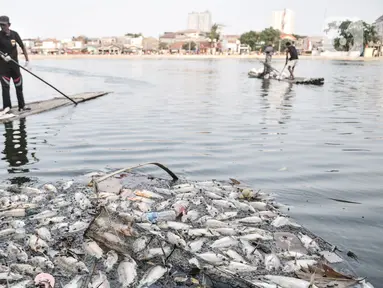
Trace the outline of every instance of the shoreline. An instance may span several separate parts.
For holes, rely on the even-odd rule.
[[[60,60],[83,59],[141,59],[164,60],[172,59],[177,60],[199,60],[222,59],[253,59],[264,60],[265,56],[263,55],[184,55],[180,54],[174,55],[97,55],[83,54],[61,55],[36,55],[30,54],[29,56],[30,60],[44,60],[51,59]],[[383,57],[368,58],[360,57],[344,57],[338,56],[334,57],[326,56],[319,56],[299,55],[300,60],[327,60],[350,61],[383,61]],[[285,59],[285,55],[274,55],[272,59]],[[24,55],[20,55],[21,60]]]

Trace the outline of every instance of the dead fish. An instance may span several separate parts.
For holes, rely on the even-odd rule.
[[[143,276],[137,287],[137,288],[148,287],[149,287],[155,283],[160,279],[161,279],[166,272],[167,272],[167,268],[157,265],[157,266],[150,268]]]
[[[237,234],[237,231],[235,229],[231,228],[215,228],[217,229],[213,229],[213,231],[219,233],[220,235],[227,236],[233,236]]]
[[[250,205],[254,208],[259,211],[266,211],[267,209],[267,204],[263,202],[249,202]]]
[[[288,273],[292,272],[296,272],[302,269],[308,269],[310,265],[311,266],[313,266],[318,262],[315,260],[306,260],[300,259],[302,260],[292,260],[287,262],[283,268],[283,271]]]
[[[198,211],[194,210],[191,210],[187,212],[187,214],[182,216],[181,221],[184,222],[192,222],[198,219],[200,215]]]
[[[51,184],[44,184],[42,188],[47,192],[57,193],[58,192],[56,187]]]
[[[12,272],[3,272],[1,273],[0,274],[0,280],[15,281],[25,278],[23,276]]]
[[[171,190],[167,189],[159,188],[155,188],[156,192],[167,196],[174,196],[175,194],[175,192]]]
[[[279,259],[276,255],[272,253],[272,254],[265,255],[265,266],[266,270],[271,271],[273,270],[278,271],[281,266],[281,263]]]
[[[230,201],[222,200],[213,200],[212,203],[216,206],[228,209],[232,208],[236,208],[236,206],[232,203],[228,202]]]
[[[159,256],[163,257],[167,257],[170,253],[172,249],[168,246],[166,246],[162,248],[153,248],[140,252],[137,259],[140,260],[149,260]]]
[[[27,262],[28,258],[28,256],[27,254],[21,246],[15,243],[11,242],[8,243],[7,251],[8,259],[12,261],[14,261]]]
[[[85,222],[79,221],[78,221],[73,224],[69,225],[68,233],[74,233],[82,231],[86,229],[89,225],[90,224]]]
[[[170,243],[179,247],[185,248],[186,247],[186,243],[184,239],[183,239],[179,236],[169,231],[168,233],[167,231],[167,239]]]
[[[25,222],[21,220],[15,220],[11,222],[10,225],[15,229],[21,228],[25,227]]]
[[[187,232],[190,237],[199,237],[203,236],[208,237],[212,237],[219,236],[219,234],[215,233],[211,230],[205,229],[189,229],[188,232]]]
[[[194,253],[197,252],[199,252],[202,248],[204,244],[207,240],[206,238],[200,238],[196,240],[189,243],[188,244],[189,248],[190,246],[190,251]]]
[[[285,259],[294,259],[309,258],[314,257],[309,255],[293,251],[284,251],[284,252],[277,253],[278,257]],[[315,256],[315,257],[319,258],[319,256]]]
[[[26,210],[21,208],[19,209],[13,209],[0,212],[0,217],[25,217],[26,213]]]
[[[64,229],[67,229],[65,230],[69,229],[68,226],[69,228],[69,223],[56,223],[58,224],[54,224],[51,229],[53,231]]]
[[[46,218],[50,218],[55,216],[57,215],[57,211],[53,211],[47,210],[45,211],[44,211],[40,213],[33,215],[28,218],[31,220],[41,220]]]
[[[161,201],[158,205],[157,204],[155,208],[157,208],[154,210],[158,211],[161,211],[166,209],[171,206],[172,202],[170,199],[162,202]]]
[[[226,223],[218,220],[212,219],[208,219],[205,224],[206,227],[211,228],[221,228],[228,227],[229,225],[229,223]]]
[[[118,259],[118,254],[113,250],[109,250],[106,255],[106,259],[104,261],[104,265],[106,268],[106,272],[108,272],[112,270],[113,266],[117,263]]]
[[[260,217],[256,216],[252,216],[250,217],[246,217],[238,220],[238,222],[242,223],[253,224],[257,224],[262,223],[262,219]]]
[[[29,261],[33,266],[37,266],[44,270],[47,269],[54,269],[54,264],[48,259],[44,257],[38,256],[34,256],[36,257],[32,257]]]
[[[56,223],[61,223],[65,221],[66,217],[64,216],[56,216],[58,217],[47,218],[41,219],[39,223],[39,225],[44,226],[50,225]]]
[[[257,267],[242,263],[233,261],[230,261],[228,266],[227,266],[223,269],[226,269],[230,271],[234,271],[238,273],[249,272],[253,272],[257,270]]]
[[[172,221],[168,221],[166,222],[169,228],[175,230],[187,230],[191,228],[190,225],[184,223]]]
[[[31,235],[29,239],[29,246],[33,251],[42,253],[48,250],[49,248],[48,244],[43,240],[39,238],[35,235]]]
[[[99,259],[102,258],[103,254],[103,251],[98,244],[94,241],[87,241],[83,243],[83,247],[86,253],[91,256],[97,258],[95,259]]]
[[[230,249],[227,249],[229,250],[223,252],[229,257],[237,262],[243,263],[247,263],[247,261],[238,253],[234,250]]]
[[[46,227],[42,227],[36,230],[38,236],[43,240],[48,242],[52,241],[52,237],[50,232]]]
[[[314,253],[320,251],[320,248],[316,242],[308,236],[301,233],[300,232],[297,236],[300,240],[304,246],[307,250],[312,252]]]
[[[135,253],[137,253],[145,249],[146,248],[148,243],[150,239],[148,237],[144,236],[143,236],[139,238],[138,238],[134,241],[132,245],[133,251]]]
[[[106,275],[103,272],[99,271],[98,270],[98,275],[93,276],[92,279],[91,283],[89,283],[88,287],[91,288],[110,288],[110,285]]]
[[[190,265],[193,265],[199,269],[201,269],[200,263],[199,262],[197,258],[193,258],[188,261]]]
[[[135,261],[131,258],[130,257],[126,257],[119,265],[117,269],[118,277],[118,281],[121,283],[122,287],[128,287],[134,283],[137,276],[137,265]]]
[[[304,280],[290,277],[282,276],[270,275],[266,275],[265,274],[264,279],[268,280],[268,281],[278,285],[281,287],[302,288],[310,287],[311,288],[319,288],[315,285],[310,283]]]
[[[219,200],[223,198],[223,197],[215,193],[206,191],[205,193],[204,191],[204,196],[205,196],[211,199]]]
[[[248,204],[247,204],[243,202],[238,201],[234,199],[230,199],[230,202],[234,204],[236,208],[242,211],[246,212],[250,212],[254,213],[256,212],[254,208]]]
[[[88,269],[84,263],[72,257],[60,256],[58,256],[54,258],[54,264],[64,270],[73,273],[89,273]]]
[[[63,287],[64,288],[81,288],[83,283],[85,279],[84,280],[84,275],[76,275],[70,282]]]
[[[251,233],[253,234],[249,234],[241,236],[238,238],[251,241],[260,239],[263,240],[267,241],[268,240],[273,240],[273,237],[268,235],[262,235],[258,233]]]
[[[10,267],[11,271],[24,275],[26,274],[29,275],[34,275],[42,272],[42,269],[39,267],[35,267],[28,264],[11,264]]]
[[[176,199],[191,199],[196,197],[197,193],[197,191],[192,191],[194,192],[190,192],[184,193],[176,194]]]
[[[216,208],[210,205],[206,204],[207,209],[207,213],[208,212],[210,216],[215,217],[218,215],[219,215],[219,210]]]
[[[260,263],[263,261],[263,257],[261,253],[252,245],[251,245],[249,241],[242,239],[240,239],[241,247],[242,251],[243,249],[244,254],[248,260],[252,261],[250,262]]]
[[[219,214],[216,218],[216,220],[222,221],[224,220],[228,220],[232,218],[235,218],[238,214],[238,212],[234,211],[230,212],[225,212],[221,214]]]
[[[233,237],[229,236],[228,237],[224,237],[220,239],[217,240],[211,244],[211,248],[223,248],[234,247],[238,245],[239,244],[238,240]]]
[[[92,207],[92,205],[90,201],[83,193],[79,192],[78,192],[76,193],[75,194],[75,200],[77,205],[79,206],[81,210],[85,210],[91,207]]]
[[[12,235],[16,233],[16,230],[12,228],[7,228],[9,229],[0,230],[0,238],[6,237]]]
[[[22,187],[21,189],[21,193],[24,194],[40,194],[44,192],[39,189],[31,187]]]
[[[219,265],[223,263],[226,259],[223,255],[217,254],[213,252],[205,252],[207,253],[197,254],[195,255],[197,256],[203,260],[214,265]]]

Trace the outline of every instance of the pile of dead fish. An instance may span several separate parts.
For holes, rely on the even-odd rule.
[[[270,195],[250,189],[236,181],[228,182],[208,181],[202,182],[172,181],[128,173],[108,178],[101,182],[97,182],[101,175],[97,175],[90,186],[80,181],[64,183],[46,184],[38,188],[5,186],[0,191],[0,287],[62,287],[66,288],[83,287],[101,288],[118,287],[279,287],[285,288],[316,287],[374,287],[363,279],[358,278],[347,270],[347,264],[332,246],[313,235],[281,212],[278,205]]]

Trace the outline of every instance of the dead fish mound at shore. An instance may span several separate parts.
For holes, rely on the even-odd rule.
[[[279,287],[285,288],[316,287],[373,287],[371,284],[351,273],[347,263],[330,244],[312,234],[279,210],[280,205],[269,194],[254,190],[234,179],[230,182],[216,181],[205,181],[167,180],[130,172],[108,176],[104,173],[88,174],[77,181],[49,184],[36,188],[3,185],[0,190],[0,287],[33,287],[44,282],[46,287],[54,286],[67,288],[96,287],[100,288],[119,287]],[[84,178],[90,185],[84,185]]]

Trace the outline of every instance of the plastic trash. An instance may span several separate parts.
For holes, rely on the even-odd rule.
[[[156,223],[160,221],[171,221],[176,219],[176,215],[175,211],[171,210],[167,210],[169,211],[155,212],[150,212],[145,214],[143,221],[146,221],[152,223]]]

